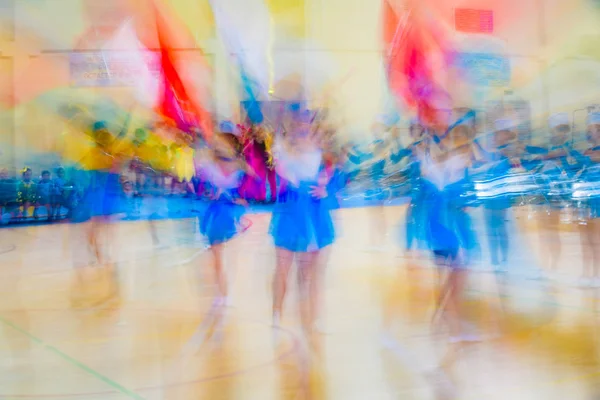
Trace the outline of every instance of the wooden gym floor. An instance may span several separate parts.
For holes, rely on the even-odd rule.
[[[82,226],[46,225],[0,230],[0,399],[259,399],[434,399],[438,389],[447,394],[450,380],[428,379],[448,347],[442,332],[431,325],[436,274],[427,262],[409,261],[401,251],[404,207],[342,209],[336,214],[340,238],[332,248],[325,276],[322,329],[314,348],[308,347],[298,327],[296,292],[292,283],[281,330],[271,328],[270,305],[274,252],[267,234],[270,214],[250,214],[251,228],[228,246],[226,263],[230,282],[231,304],[226,309],[222,338],[204,338],[213,289],[209,258],[197,233],[197,219],[167,220],[156,222],[162,246],[153,246],[148,222],[120,222],[113,227],[111,255],[118,265],[120,296],[106,300],[107,285],[98,268],[84,270],[93,283],[80,301],[73,303],[74,285],[73,260],[86,256]],[[518,272],[533,271],[545,249],[538,239],[535,225],[522,216],[517,229],[510,268],[516,277],[501,282],[483,268],[471,274],[467,301],[471,321],[486,340],[462,347],[448,374],[459,399],[600,399],[599,289],[581,289],[573,285],[581,269],[580,250],[576,228],[560,229],[563,250],[558,269],[546,280],[534,279]],[[384,335],[382,321],[386,312],[396,322],[390,334]]]

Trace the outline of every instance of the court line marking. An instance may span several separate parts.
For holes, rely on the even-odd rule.
[[[18,332],[26,336],[32,341],[58,356],[62,359],[67,362],[108,385],[120,393],[130,398],[140,400],[144,400],[144,398],[136,393],[128,389],[116,382],[96,371],[90,367],[64,353],[57,348],[47,343],[23,329],[1,316],[0,317],[0,322]]]
[[[272,362],[266,362],[266,363],[252,367],[247,368],[246,370],[234,371],[210,378],[201,379],[196,382],[179,382],[171,384],[142,388],[139,390],[154,390],[162,388],[176,387],[191,384],[230,377],[248,372],[247,370],[259,369],[259,368],[269,364]],[[567,382],[573,380],[577,381],[589,377],[594,376],[600,373],[599,371],[586,374],[580,376],[576,376],[566,380]],[[43,395],[39,396],[31,395],[24,395],[14,396],[12,397],[27,398],[36,398],[45,397],[43,398],[65,396],[64,394],[62,395]],[[566,306],[562,304],[554,302],[542,301],[542,303],[549,303],[555,306],[567,308],[574,308],[580,311],[594,311],[584,309],[578,307]],[[285,352],[278,357],[273,361],[284,358],[295,351],[294,347],[293,345],[289,352]],[[96,394],[108,394],[106,391],[101,393],[73,394],[68,397],[72,397]],[[493,294],[490,292],[473,290],[481,294],[488,295]],[[553,383],[553,385],[559,385],[565,383],[560,381]],[[27,332],[21,331],[26,335],[30,336]],[[515,296],[518,297],[524,298],[528,298],[524,296]],[[52,311],[50,310],[36,310],[39,311]],[[153,311],[166,311],[158,309]],[[185,312],[188,310],[176,310]],[[57,311],[65,311],[63,310],[54,310]],[[170,311],[177,311],[175,310],[167,310]],[[287,330],[283,329],[281,330],[285,331]]]
[[[596,371],[591,372],[580,375],[577,375],[573,377],[564,379],[559,379],[555,380],[550,383],[551,386],[558,386],[571,383],[577,382],[600,375],[600,370],[596,370]]]
[[[202,378],[191,381],[170,383],[166,384],[138,388],[139,391],[161,390],[214,381],[223,379],[230,378],[252,372],[273,364],[290,356],[300,350],[300,339],[289,329],[280,326],[274,328],[290,337],[292,342],[289,348],[276,354],[274,359],[255,365],[251,365],[245,368]],[[16,395],[6,395],[0,394],[0,398],[8,397],[11,398],[26,398],[30,399],[39,398],[52,398],[79,397],[95,395],[99,395],[114,394],[114,391],[104,391],[102,392],[79,393],[61,394],[50,394],[30,395],[26,394]],[[41,340],[33,336],[27,332],[11,324],[0,316],[0,322],[8,323],[11,327],[28,336],[37,343],[44,344]],[[272,326],[264,321],[251,318],[242,318],[241,319],[254,324]],[[163,311],[160,309],[154,310],[150,309],[145,311]],[[142,400],[146,400],[142,397],[136,397]],[[60,353],[68,358],[67,354]]]
[[[7,248],[0,250],[0,255],[8,253],[13,251],[16,250],[16,245],[14,244],[10,244],[12,245],[7,246]]]

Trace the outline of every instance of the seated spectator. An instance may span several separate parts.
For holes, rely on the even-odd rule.
[[[12,217],[11,210],[11,205],[15,203],[16,197],[16,191],[15,180],[10,178],[8,174],[7,170],[3,169],[4,170],[0,170],[0,221],[3,225],[8,223]]]
[[[65,177],[65,171],[63,167],[59,167],[56,171],[56,176],[53,180],[53,187],[51,201],[51,219],[59,219],[62,206],[67,206],[66,196],[67,194],[65,188],[67,184]]]
[[[34,212],[34,218],[38,218],[38,207],[42,206],[46,208],[48,221],[52,219],[51,206],[51,199],[53,191],[53,182],[49,171],[45,170],[41,173],[41,178],[37,185],[37,200]]]
[[[27,218],[29,209],[36,204],[37,200],[37,194],[36,185],[32,179],[32,172],[31,168],[24,168],[22,171],[22,180],[19,184],[17,196],[17,200],[21,210],[19,216],[21,218]]]
[[[121,179],[120,179],[123,190],[122,194],[123,198],[124,211],[127,218],[133,218],[139,215],[139,201],[136,197],[134,186],[129,179],[125,176],[121,176]]]

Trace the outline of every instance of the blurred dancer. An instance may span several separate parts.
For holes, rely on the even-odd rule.
[[[131,155],[123,141],[109,132],[104,122],[96,122],[93,127],[91,137],[93,141],[93,148],[79,161],[81,172],[86,171],[84,181],[80,183],[85,185],[84,196],[74,217],[73,222],[87,222],[85,227],[89,248],[95,259],[96,263],[102,266],[108,285],[108,299],[114,298],[118,293],[118,280],[114,263],[106,253],[107,248],[114,244],[114,234],[113,229],[114,216],[122,212],[122,197],[121,174],[128,162]],[[81,287],[85,284],[83,267],[88,264],[80,259],[76,259],[76,272],[78,281]],[[77,305],[81,299],[75,295],[74,301]]]
[[[422,165],[424,199],[427,207],[427,240],[437,265],[445,270],[446,279],[442,284],[438,307],[438,314],[446,316],[451,343],[469,341],[473,338],[465,330],[463,304],[463,294],[467,276],[467,270],[472,260],[473,252],[477,247],[470,217],[465,209],[473,198],[466,195],[473,192],[468,172],[473,160],[473,152],[471,147],[472,131],[460,124],[453,127],[440,141],[441,146],[438,150],[432,149]]]
[[[425,130],[417,118],[410,120],[409,131],[409,136],[411,143],[405,148],[398,146],[395,153],[390,156],[398,162],[407,157],[408,163],[403,172],[408,175],[409,190],[408,194],[410,201],[407,207],[403,225],[404,229],[404,248],[408,269],[398,271],[398,286],[402,285],[407,281],[415,281],[416,261],[422,255],[427,248],[427,205],[423,196],[424,192],[421,187],[421,164],[425,159],[429,143]],[[396,346],[395,342],[392,337],[392,326],[396,320],[397,306],[395,300],[398,291],[395,286],[386,297],[384,307],[384,342]]]
[[[500,193],[485,198],[483,204],[484,216],[492,266],[496,272],[505,272],[509,254],[508,218],[507,213],[511,206],[511,198],[505,193]],[[495,122],[495,131],[493,135],[492,148],[484,150],[480,145],[477,149],[482,157],[478,161],[484,164],[480,167],[473,170],[481,173],[485,180],[493,182],[505,178],[509,172],[518,162],[511,158],[511,144],[516,140],[515,125],[511,119],[500,119]]]
[[[408,172],[409,176],[410,192],[410,202],[407,208],[405,220],[406,249],[409,258],[414,259],[420,249],[423,249],[426,231],[425,224],[425,204],[422,197],[423,193],[420,187],[421,167],[421,163],[426,155],[428,143],[424,129],[417,119],[413,119],[410,124],[409,129],[409,133],[412,143],[407,147],[409,160]],[[399,160],[404,154],[399,151],[395,156]]]
[[[39,218],[39,208],[43,206],[46,210],[47,218],[48,221],[52,221],[52,212],[51,205],[52,201],[51,197],[54,190],[53,183],[51,179],[50,171],[44,170],[41,174],[41,178],[37,185],[37,202],[36,207],[34,212],[34,216],[36,219]]]
[[[33,205],[34,209],[34,215],[35,213],[35,206],[37,199],[37,190],[35,182],[32,179],[32,169],[27,167],[22,170],[22,179],[18,187],[17,197],[17,201],[20,207],[20,213],[19,218],[27,219],[29,210]]]
[[[200,220],[200,231],[206,238],[210,246],[210,250],[213,260],[213,265],[217,282],[217,293],[215,297],[214,305],[220,307],[228,304],[228,290],[226,276],[223,264],[223,253],[225,244],[236,237],[242,231],[241,222],[244,208],[247,204],[241,196],[239,191],[244,174],[251,172],[236,150],[235,137],[229,133],[220,133],[215,139],[211,150],[207,150],[201,158],[201,167],[204,178],[216,189],[213,199]]]
[[[559,113],[551,116],[548,122],[550,130],[550,145],[542,156],[542,165],[540,171],[549,184],[547,214],[540,217],[540,231],[542,247],[542,254],[547,255],[547,260],[543,263],[555,272],[561,253],[561,245],[559,227],[561,216],[569,211],[569,199],[566,199],[563,190],[567,180],[574,177],[585,163],[583,156],[573,148],[568,113]]]
[[[60,219],[62,206],[70,208],[68,202],[66,198],[66,192],[65,187],[67,186],[67,182],[65,178],[65,169],[62,167],[58,167],[56,170],[56,176],[53,180],[52,206],[51,215],[52,219],[56,220]]]
[[[588,198],[589,216],[588,220],[584,223],[580,225],[583,262],[583,267],[582,276],[580,280],[580,285],[584,287],[600,287],[600,197],[596,194],[598,178],[600,177],[598,166],[600,162],[600,113],[593,113],[588,116],[587,127],[587,132],[588,148],[584,154],[589,160],[589,168],[582,176],[580,181],[584,183],[587,187],[576,190],[591,193]],[[579,199],[585,196],[578,196]]]
[[[300,294],[300,313],[303,330],[308,333],[313,331],[316,314],[314,298],[319,287],[317,270],[322,251],[335,241],[334,227],[331,215],[331,204],[326,200],[328,196],[327,189],[330,179],[323,165],[323,150],[319,147],[318,138],[311,133],[310,119],[302,115],[295,128],[284,137],[278,137],[275,143],[274,150],[275,167],[280,178],[285,182],[280,192],[273,213],[270,229],[276,249],[276,268],[273,286],[273,318],[275,327],[279,325],[287,286],[287,280],[294,258],[297,262],[298,270],[298,282]]]

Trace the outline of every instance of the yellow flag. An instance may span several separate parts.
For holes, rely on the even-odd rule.
[[[177,149],[176,157],[175,157],[174,161],[175,173],[180,180],[186,179],[188,183],[195,174],[194,157],[194,151],[191,149],[186,147]]]

